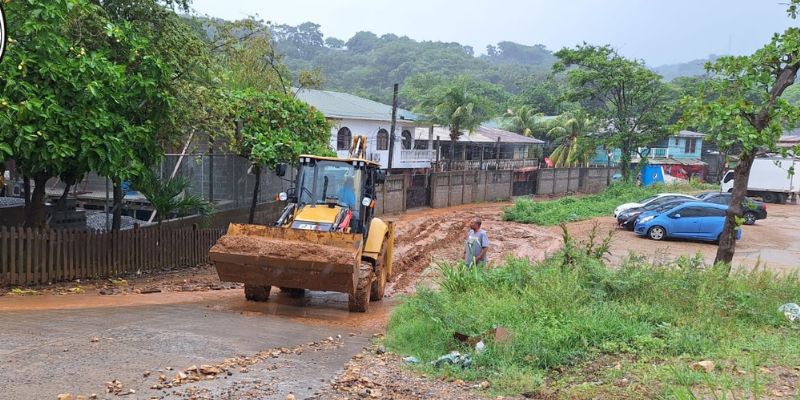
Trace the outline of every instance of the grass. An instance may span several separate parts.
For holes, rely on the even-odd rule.
[[[505,210],[503,217],[506,220],[547,226],[568,222],[589,219],[594,217],[611,215],[615,207],[628,202],[635,202],[656,194],[664,192],[677,192],[690,193],[705,190],[717,190],[717,186],[702,184],[694,181],[685,184],[653,185],[646,187],[638,187],[634,185],[614,184],[598,194],[578,197],[568,196],[548,201],[537,201],[526,198],[517,199],[513,206]]]
[[[713,393],[719,387],[750,392],[754,375],[735,372],[753,370],[754,365],[800,366],[800,334],[776,309],[782,304],[800,299],[800,281],[795,275],[778,277],[766,270],[725,276],[725,269],[702,265],[702,259],[683,257],[664,265],[652,265],[639,258],[631,258],[618,268],[606,268],[600,258],[603,245],[578,245],[565,233],[567,249],[538,264],[512,258],[496,269],[465,269],[463,265],[443,265],[438,291],[421,288],[392,312],[385,344],[396,353],[418,357],[427,373],[468,380],[489,379],[494,394],[517,394],[532,391],[554,390],[576,398],[593,397],[603,390],[606,397],[634,397],[691,398],[690,393],[708,385]],[[474,355],[472,367],[435,369],[426,363],[453,350],[475,353],[454,339],[453,332],[476,336],[495,326],[503,326],[511,332],[511,340],[503,344],[490,341],[487,349]],[[718,369],[709,375],[688,368],[692,361],[713,360]],[[626,385],[616,385],[622,375],[632,382]]]

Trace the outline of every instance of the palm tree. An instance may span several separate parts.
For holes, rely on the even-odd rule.
[[[202,216],[206,217],[210,216],[213,211],[213,206],[199,196],[185,193],[186,189],[190,186],[190,181],[184,177],[176,177],[165,180],[161,180],[156,176],[154,172],[148,170],[138,179],[135,185],[136,189],[148,200],[156,211],[157,222],[160,226],[162,222],[169,214],[175,212],[183,214],[195,211]]]
[[[455,144],[464,131],[473,132],[488,116],[488,105],[486,100],[470,92],[465,84],[452,84],[443,91],[433,93],[425,98],[420,104],[419,109],[426,113],[430,122],[447,127],[450,133],[451,144],[450,149],[450,161],[453,161]]]
[[[555,126],[549,130],[548,134],[553,140],[553,144],[557,146],[549,156],[555,167],[571,167],[587,165],[595,151],[594,145],[589,135],[593,131],[594,123],[584,111],[576,111],[574,112],[566,113],[559,117],[554,123]]]
[[[503,117],[502,124],[503,129],[511,131],[525,136],[534,137],[539,133],[543,133],[547,131],[546,127],[546,123],[543,119],[543,114],[539,112],[533,107],[527,105],[519,106],[516,110],[511,110]]]

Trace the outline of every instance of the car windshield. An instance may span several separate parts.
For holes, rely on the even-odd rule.
[[[359,198],[361,191],[362,171],[345,162],[341,162],[324,160],[318,161],[313,165],[307,164],[300,167],[297,192],[299,204],[325,204],[327,199],[335,199],[337,204],[348,207],[356,214],[359,209]]]

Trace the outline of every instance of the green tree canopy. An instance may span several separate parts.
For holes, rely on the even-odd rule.
[[[330,151],[328,147],[331,133],[330,128],[323,114],[307,104],[291,96],[273,92],[260,92],[252,90],[230,92],[225,98],[230,107],[228,116],[229,128],[221,133],[227,137],[223,138],[233,151],[252,162],[255,182],[249,222],[253,222],[256,204],[258,199],[261,168],[266,167],[272,169],[280,162],[295,163],[301,154],[329,155]]]
[[[569,167],[584,166],[588,164],[595,152],[596,146],[592,136],[596,131],[596,125],[585,111],[580,110],[561,115],[551,124],[552,128],[548,131],[548,135],[553,139],[553,144],[557,146],[551,154],[549,158],[553,162],[555,167]]]
[[[554,66],[554,72],[567,72],[569,86],[569,98],[580,103],[599,124],[598,138],[607,146],[621,148],[621,171],[625,180],[630,180],[632,175],[630,169],[631,153],[637,151],[638,147],[648,145],[655,140],[669,135],[666,127],[670,112],[667,89],[660,76],[650,71],[639,61],[626,59],[609,46],[597,46],[584,44],[572,49],[566,48],[555,53],[559,60]]]
[[[114,24],[99,7],[84,0],[30,1],[8,3],[9,23],[15,26],[6,57],[0,67],[4,82],[0,89],[0,152],[15,158],[20,171],[26,176],[34,179],[35,188],[28,203],[27,225],[44,225],[44,184],[50,177],[81,173],[90,170],[105,173],[132,174],[141,167],[133,144],[143,143],[151,151],[156,149],[147,145],[152,129],[151,121],[130,119],[124,108],[152,101],[158,105],[169,104],[169,97],[153,82],[166,74],[158,58],[144,56],[147,40],[137,35],[129,24]],[[147,74],[129,74],[128,65],[138,64]],[[123,54],[126,62],[118,63],[113,59]]]
[[[731,264],[735,250],[735,231],[738,225],[737,218],[743,214],[742,201],[747,192],[750,169],[758,152],[764,150],[774,150],[778,139],[785,130],[795,128],[800,120],[800,109],[782,97],[786,90],[795,83],[800,65],[800,29],[792,27],[780,34],[775,34],[770,42],[750,56],[732,56],[720,57],[715,63],[707,65],[707,69],[712,78],[705,83],[704,90],[700,94],[686,97],[680,102],[685,111],[680,126],[692,128],[702,125],[721,149],[738,154],[739,162],[735,168],[733,194],[715,261]],[[791,7],[795,7],[797,3],[793,1]],[[790,15],[796,11],[790,8]]]

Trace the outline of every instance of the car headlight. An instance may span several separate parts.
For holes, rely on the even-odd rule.
[[[645,223],[650,221],[654,219],[656,217],[653,215],[649,215],[651,216],[646,216],[638,220],[639,223]]]

